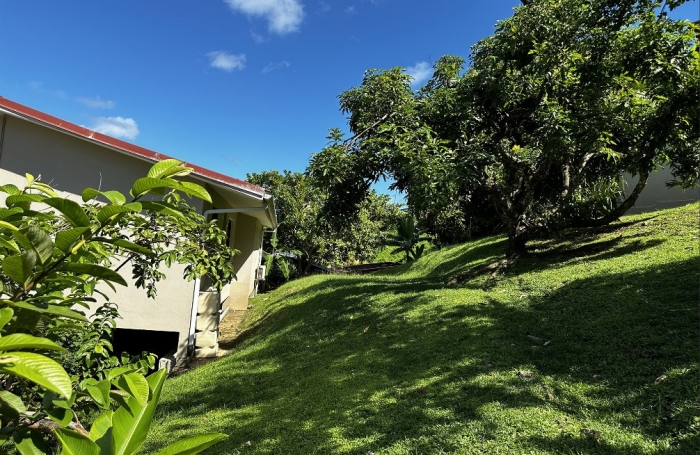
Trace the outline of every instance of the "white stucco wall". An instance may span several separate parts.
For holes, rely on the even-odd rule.
[[[685,191],[679,188],[668,188],[665,183],[673,179],[670,168],[667,167],[651,174],[644,189],[637,199],[634,207],[626,213],[631,214],[640,213],[678,206],[697,201],[700,197],[700,188],[697,188]],[[626,194],[629,195],[635,187],[640,177],[627,174],[623,176],[627,183]]]
[[[225,302],[226,306],[234,310],[246,310],[248,303],[248,297],[254,292],[255,286],[255,274],[260,262],[260,251],[262,235],[262,225],[256,218],[240,213],[239,213],[236,219],[236,226],[235,235],[233,238],[233,247],[242,252],[234,258],[234,265],[236,272],[237,280],[231,283],[228,297]]]
[[[0,156],[0,184],[12,183],[21,187],[25,184],[25,172],[41,177],[41,181],[49,184],[65,196],[81,201],[80,194],[87,187],[122,191],[127,196],[132,183],[139,178],[145,176],[151,164],[62,133],[7,115],[3,147]],[[177,265],[164,270],[168,280],[159,282],[157,298],[148,300],[143,289],[138,289],[132,284],[127,288],[118,287],[116,295],[106,287],[102,288],[119,307],[122,319],[118,321],[118,327],[162,331],[179,332],[177,359],[185,358],[192,310],[194,283],[185,281],[182,277],[183,266]],[[120,273],[131,283],[131,269],[127,264]],[[202,202],[194,199],[189,202],[201,210]]]

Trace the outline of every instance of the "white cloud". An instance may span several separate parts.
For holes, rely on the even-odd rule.
[[[348,15],[353,15],[357,14],[356,8],[355,5],[352,5],[344,9],[344,13]]]
[[[268,22],[268,27],[270,32],[282,35],[292,32],[298,31],[304,16],[303,5],[297,0],[224,0],[232,10],[251,16],[264,17]]]
[[[63,90],[56,90],[47,88],[41,81],[30,81],[29,84],[30,89],[42,93],[47,93],[57,97],[61,99],[68,99],[68,94]]]
[[[117,117],[100,117],[96,119],[94,124],[91,129],[97,132],[118,138],[129,139],[134,139],[138,136],[139,132],[138,126],[136,122],[133,118],[124,118],[119,116]]]
[[[228,53],[224,51],[214,51],[207,54],[210,59],[210,66],[230,72],[237,69],[241,70],[245,68],[246,58],[245,54],[239,54],[237,55]]]
[[[290,67],[290,63],[285,60],[278,63],[272,63],[272,62],[265,67],[262,71],[263,73],[267,73],[278,69]]]
[[[423,61],[415,64],[414,66],[408,67],[405,70],[408,75],[413,79],[412,85],[416,86],[421,84],[425,81],[432,76],[433,70],[432,66],[427,62]]]
[[[84,97],[79,97],[75,100],[91,108],[106,109],[111,109],[115,107],[114,101],[110,100],[102,100],[99,96],[92,98]]]
[[[270,41],[264,36],[259,34],[253,30],[251,30],[250,33],[252,38],[255,43],[260,44],[264,43],[268,41]]]

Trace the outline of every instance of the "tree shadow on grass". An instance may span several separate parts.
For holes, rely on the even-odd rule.
[[[650,270],[601,274],[571,281],[533,302],[512,300],[478,289],[460,288],[457,295],[445,292],[440,277],[390,281],[385,276],[337,277],[278,298],[263,323],[253,327],[236,353],[170,382],[154,428],[163,438],[149,441],[148,449],[164,447],[168,436],[181,431],[223,431],[231,437],[206,453],[382,453],[488,453],[490,447],[512,447],[511,453],[595,453],[615,455],[648,453],[657,441],[666,439],[674,453],[697,453],[698,344],[697,312],[678,311],[698,302],[698,257]],[[597,253],[611,256],[632,253],[613,243]],[[550,342],[533,348],[527,331]],[[579,432],[590,427],[601,433],[597,440]],[[452,273],[458,266],[449,264],[442,271]],[[535,262],[521,271],[542,266]]]

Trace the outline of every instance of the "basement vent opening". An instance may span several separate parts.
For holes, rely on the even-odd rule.
[[[169,371],[175,365],[175,356],[178,347],[179,333],[175,332],[134,329],[116,328],[113,341],[114,355],[119,356],[122,352],[126,352],[132,355],[138,355],[145,351],[150,353],[154,353],[158,358],[158,368],[164,368]]]

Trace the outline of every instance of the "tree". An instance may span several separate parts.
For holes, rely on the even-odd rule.
[[[363,262],[371,259],[384,242],[388,234],[399,215],[398,205],[388,203],[390,198],[368,190],[367,194],[350,216],[346,216],[338,223],[331,223],[327,213],[330,202],[327,190],[316,184],[315,180],[301,173],[286,171],[268,171],[258,174],[248,174],[247,180],[267,189],[275,195],[276,206],[279,223],[276,240],[279,246],[266,245],[266,250],[271,254],[273,249],[293,254],[297,257],[296,271],[302,275],[306,274],[313,263],[335,266],[353,262]]]
[[[658,1],[611,2],[607,0],[536,0],[516,9],[514,16],[499,23],[494,34],[472,47],[471,64],[463,74],[460,58],[445,56],[436,63],[434,75],[423,88],[414,93],[401,69],[367,72],[361,86],[340,94],[341,110],[350,114],[351,139],[333,132],[329,146],[311,159],[310,172],[328,187],[335,198],[343,199],[342,207],[355,205],[368,184],[384,176],[394,180],[394,187],[407,192],[409,205],[414,213],[434,216],[446,207],[473,216],[488,230],[500,223],[508,234],[510,256],[521,255],[530,236],[576,224],[606,224],[632,208],[650,173],[662,165],[670,165],[675,179],[670,184],[687,188],[696,185],[700,174],[697,121],[700,114],[697,101],[700,73],[695,27],[690,22],[669,20]],[[620,177],[623,172],[640,175],[639,182],[627,198],[621,198]],[[669,8],[684,2],[671,2]]]
[[[50,339],[52,333],[80,330],[74,323],[87,323],[84,313],[75,308],[95,301],[101,286],[127,286],[126,280],[114,270],[131,261],[137,285],[146,288],[151,296],[155,293],[154,282],[163,277],[153,271],[162,263],[170,261],[195,262],[185,273],[190,278],[208,274],[218,286],[231,278],[233,270],[227,266],[218,269],[218,260],[230,260],[234,252],[223,245],[225,236],[185,206],[180,194],[211,200],[206,191],[198,185],[178,180],[192,171],[177,160],[165,160],[153,166],[147,176],[136,181],[131,190],[131,202],[120,192],[86,189],[82,195],[85,205],[57,196],[52,188],[28,175],[28,185],[22,189],[10,184],[0,186],[0,191],[6,193],[5,208],[0,208],[0,369],[0,441],[13,441],[18,452],[25,454],[43,453],[47,450],[45,434],[55,435],[62,448],[62,453],[99,454],[134,454],[145,439],[165,378],[163,370],[145,378],[141,367],[127,364],[100,371],[98,376],[75,383],[58,361],[63,348]],[[190,437],[171,446],[162,453],[196,453],[222,439],[224,435],[214,433]],[[74,410],[85,402],[102,411],[88,432],[83,426]],[[187,248],[197,244],[213,257],[199,259]],[[162,236],[162,232],[179,233],[176,237]],[[198,233],[188,239],[188,229],[193,229]],[[153,223],[167,223],[155,229]],[[102,350],[108,344],[96,343]]]

